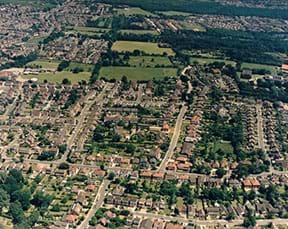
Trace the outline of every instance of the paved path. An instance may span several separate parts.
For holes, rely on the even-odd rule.
[[[234,220],[230,221],[224,220],[201,220],[189,219],[177,216],[167,216],[151,213],[133,212],[133,215],[140,217],[146,218],[159,219],[163,219],[167,221],[176,221],[180,223],[188,224],[189,223],[193,223],[199,225],[207,226],[224,225],[228,226],[230,228],[234,228],[234,227],[239,225],[240,226],[243,222],[243,220],[241,219]],[[262,220],[257,220],[257,225],[260,226],[267,225],[271,223],[283,225],[288,225],[288,219],[264,219]]]
[[[97,210],[101,207],[103,203],[105,198],[106,190],[107,189],[109,184],[110,184],[110,181],[106,179],[104,179],[99,188],[93,203],[90,209],[85,218],[82,222],[77,228],[79,229],[83,229],[88,228],[89,224],[89,222],[91,219],[95,214]]]
[[[187,106],[183,105],[178,115],[174,129],[174,132],[172,137],[170,143],[168,150],[160,165],[158,169],[158,171],[164,172],[168,163],[169,160],[172,156],[177,145],[180,135],[183,121],[185,114],[187,110]]]

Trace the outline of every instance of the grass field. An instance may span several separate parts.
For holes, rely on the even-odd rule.
[[[91,73],[87,72],[83,72],[76,74],[71,73],[73,72],[65,71],[61,71],[63,72],[49,73],[42,73],[38,75],[26,75],[22,77],[25,79],[29,79],[36,78],[40,81],[42,82],[45,80],[52,83],[60,83],[66,78],[70,80],[72,84],[77,84],[79,81],[84,80],[89,81],[89,79],[91,75]]]
[[[129,65],[139,67],[148,67],[146,66],[154,67],[157,65],[171,66],[171,63],[168,57],[156,56],[155,57],[151,56],[130,56],[129,63]]]
[[[190,13],[178,11],[159,11],[156,13],[162,14],[166,16],[189,16],[192,14]]]
[[[225,62],[225,64],[232,64],[230,65],[235,66],[236,64],[236,62],[228,60],[222,59],[206,58],[191,57],[190,59],[190,63],[197,62],[202,65],[207,64],[209,64],[215,62]]]
[[[157,43],[145,42],[126,41],[117,41],[113,44],[112,49],[112,50],[120,52],[124,52],[127,51],[132,52],[135,50],[139,50],[149,54],[157,54],[161,55],[165,52],[169,55],[173,55],[175,54],[171,48],[160,48]]]
[[[85,35],[91,36],[96,35],[100,35],[106,33],[110,31],[110,29],[104,28],[87,27],[72,27],[68,28],[70,27],[66,28],[71,31]]]
[[[54,60],[38,59],[40,60],[37,60],[30,62],[27,64],[25,65],[29,67],[37,66],[41,66],[42,68],[46,68],[57,69],[58,65],[59,65],[60,61]]]
[[[121,8],[115,9],[116,13],[119,15],[130,16],[135,15],[152,16],[156,16],[156,15],[148,11],[146,11],[140,8],[136,7],[131,7],[127,8]]]
[[[65,71],[70,71],[77,67],[83,69],[84,72],[92,72],[94,67],[94,65],[90,64],[85,64],[73,62],[71,62],[68,68],[65,69]]]
[[[216,152],[220,149],[224,152],[233,152],[233,148],[230,142],[226,141],[217,141],[219,142],[209,144],[208,149],[212,151],[212,152]]]
[[[120,79],[124,76],[131,80],[152,80],[153,78],[158,79],[162,79],[167,76],[177,76],[177,69],[175,68],[153,68],[133,67],[116,67],[113,66],[109,67],[102,67],[100,71],[100,78],[103,77],[107,79]]]
[[[187,22],[188,21],[184,21],[180,23],[183,27],[183,28],[187,30],[191,30],[197,32],[206,32],[206,28],[203,26],[199,24]]]
[[[125,34],[123,33],[132,34],[142,35],[144,34],[159,35],[159,33],[157,31],[153,30],[120,30],[120,33]]]
[[[276,74],[278,72],[278,68],[276,66],[268,65],[259,64],[249,63],[245,63],[245,62],[241,65],[241,69],[252,69],[250,70],[257,69],[263,69],[271,71],[272,74]]]

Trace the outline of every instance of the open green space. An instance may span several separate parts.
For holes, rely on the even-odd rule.
[[[197,62],[202,65],[207,64],[209,64],[215,62],[223,62],[228,65],[228,64],[232,64],[230,65],[235,66],[236,64],[236,62],[229,60],[222,59],[210,58],[205,58],[191,57],[190,59],[190,63]]]
[[[230,142],[226,141],[219,141],[209,144],[208,149],[213,152],[218,152],[216,151],[221,150],[226,153],[233,152],[233,148]]]
[[[93,36],[94,35],[100,35],[110,31],[110,29],[104,28],[88,27],[68,27],[67,29],[74,32],[79,33],[83,35]]]
[[[129,34],[144,35],[144,34],[159,35],[159,33],[157,31],[153,30],[130,30],[126,29],[128,30],[120,30],[121,35],[122,34],[126,34],[124,33]]]
[[[129,65],[137,67],[146,67],[151,66],[149,67],[154,67],[158,65],[159,66],[171,66],[171,63],[168,57],[156,56],[130,56],[129,62]]]
[[[169,55],[173,55],[175,54],[171,48],[165,48],[159,47],[157,43],[147,42],[126,41],[125,41],[117,41],[113,44],[112,49],[114,51],[123,52],[130,51],[128,52],[132,52],[135,50],[139,50],[144,52],[148,54],[154,54],[163,55],[161,54],[166,53]]]
[[[76,68],[80,68],[81,69],[85,72],[92,72],[94,67],[94,65],[90,64],[84,64],[75,62],[71,62],[67,68],[65,68],[65,71],[71,71]]]
[[[189,16],[192,14],[190,13],[178,11],[158,11],[157,13],[167,16]]]
[[[257,69],[264,69],[269,71],[273,74],[276,74],[278,72],[278,68],[277,66],[269,65],[258,64],[250,63],[244,63],[246,62],[242,63],[241,68],[242,69],[252,69],[250,70]]]
[[[52,69],[57,69],[58,65],[59,65],[60,61],[54,60],[43,59],[39,59],[34,61],[28,63],[28,64],[25,65],[28,67],[36,67]]]
[[[167,76],[177,76],[177,69],[175,68],[153,68],[133,67],[116,67],[113,66],[109,67],[102,67],[100,71],[100,78],[102,77],[108,79],[120,79],[124,76],[131,80],[151,80],[155,78],[156,79],[162,79]]]
[[[190,30],[197,32],[205,32],[206,30],[207,29],[203,26],[199,24],[187,22],[188,21],[184,21],[180,23],[183,27],[183,29]]]
[[[150,16],[154,16],[156,15],[148,11],[146,11],[138,7],[129,7],[127,8],[119,8],[115,9],[116,13],[119,15],[129,16],[136,15]]]
[[[81,72],[77,74],[67,71],[61,71],[63,72],[49,73],[42,73],[38,75],[26,75],[22,77],[25,79],[31,79],[35,78],[42,82],[45,80],[52,83],[60,83],[66,78],[71,81],[72,84],[76,84],[82,80],[89,81],[89,79],[91,75],[91,73],[87,72]]]

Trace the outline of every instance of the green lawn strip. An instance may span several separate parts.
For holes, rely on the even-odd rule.
[[[157,43],[145,42],[127,41],[117,41],[113,44],[112,49],[114,51],[123,52],[127,51],[132,52],[135,50],[138,50],[143,51],[148,54],[154,54],[163,55],[161,54],[166,53],[169,55],[175,55],[174,51],[170,48],[165,48],[159,47]]]
[[[155,78],[156,79],[162,79],[166,77],[167,76],[176,76],[177,74],[177,69],[175,68],[152,68],[132,67],[116,67],[112,66],[114,67],[102,67],[100,71],[100,78],[103,77],[107,79],[120,79],[124,76],[131,80],[151,80]]]
[[[81,72],[77,74],[67,71],[61,71],[63,72],[49,73],[41,73],[38,75],[26,75],[22,77],[25,79],[31,79],[35,78],[42,82],[45,80],[52,83],[60,83],[66,78],[71,81],[72,84],[76,84],[82,80],[89,81],[91,74],[90,72]]]

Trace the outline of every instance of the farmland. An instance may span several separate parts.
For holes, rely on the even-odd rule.
[[[101,68],[100,73],[100,78],[102,77],[108,79],[120,79],[124,76],[131,80],[151,80],[155,78],[156,79],[162,79],[167,76],[176,76],[177,74],[177,69],[175,68],[152,68],[132,67],[118,67],[113,66],[109,67],[105,67]]]
[[[146,42],[122,41],[118,41],[113,44],[112,49],[113,51],[124,52],[129,51],[127,52],[132,52],[135,50],[139,50],[144,52],[148,54],[152,54],[161,55],[164,53],[166,53],[169,55],[174,55],[174,53],[172,49],[170,48],[163,48],[159,47],[157,43]]]

